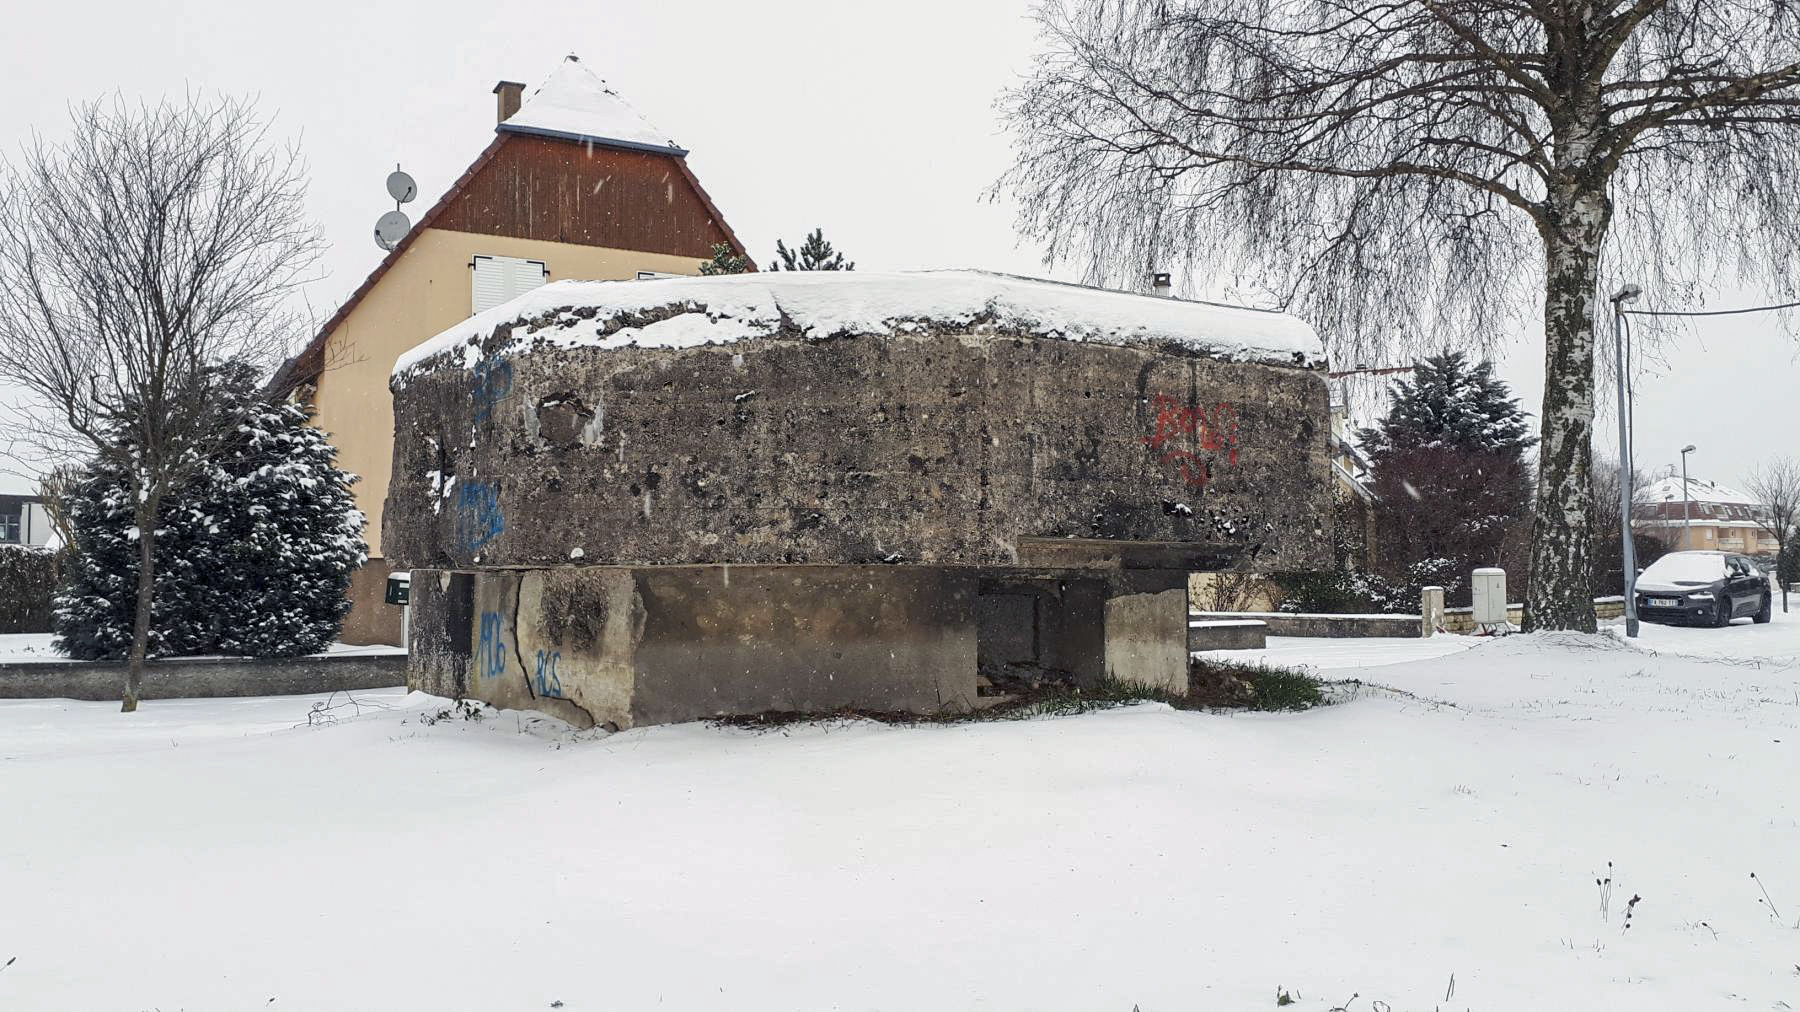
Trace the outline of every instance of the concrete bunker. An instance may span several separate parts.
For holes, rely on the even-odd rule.
[[[1292,316],[971,272],[896,274],[831,273],[552,284],[471,319],[405,355],[394,370],[395,456],[383,531],[388,558],[413,571],[409,683],[426,691],[544,710],[575,723],[626,726],[773,710],[962,710],[1033,679],[1127,680],[1185,691],[1188,572],[1299,569],[1322,565],[1329,512],[1326,384],[1316,335]]]

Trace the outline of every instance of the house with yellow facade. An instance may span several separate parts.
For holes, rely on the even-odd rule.
[[[1661,540],[1669,551],[1695,550],[1737,553],[1772,559],[1779,547],[1768,527],[1768,507],[1754,501],[1753,496],[1715,482],[1692,477],[1668,476],[1650,484],[1634,494],[1633,529],[1638,536],[1649,534]]]
[[[272,384],[273,392],[312,405],[316,424],[332,434],[341,466],[362,476],[354,491],[367,520],[371,560],[352,582],[353,607],[342,633],[346,643],[401,643],[402,608],[383,602],[389,569],[381,548],[381,525],[391,466],[394,428],[388,377],[399,355],[466,318],[554,279],[625,280],[657,275],[694,274],[721,242],[741,257],[747,253],[686,163],[686,152],[634,110],[573,55],[530,94],[516,81],[497,84],[497,126],[492,141],[333,315],[304,350],[280,368]]]

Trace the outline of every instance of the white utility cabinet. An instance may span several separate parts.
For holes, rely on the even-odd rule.
[[[1480,568],[1473,571],[1471,587],[1472,591],[1473,621],[1478,627],[1502,625],[1509,621],[1507,605],[1506,576],[1505,571],[1499,568]]]

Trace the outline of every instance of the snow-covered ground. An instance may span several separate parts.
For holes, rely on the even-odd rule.
[[[1654,651],[1692,656],[1788,663],[1800,662],[1800,593],[1790,594],[1789,604],[1793,611],[1783,614],[1780,592],[1776,591],[1771,623],[1756,625],[1748,618],[1740,618],[1724,629],[1672,626],[1640,623],[1639,645]],[[1620,619],[1607,623],[1608,632],[1624,636],[1624,621]]]
[[[1380,638],[1334,639],[1270,636],[1266,650],[1225,650],[1197,652],[1196,656],[1311,669],[1327,677],[1344,677],[1339,670],[1442,657],[1463,651],[1486,641],[1482,637],[1439,635],[1428,638]],[[1783,665],[1800,663],[1800,592],[1791,596],[1792,613],[1783,614],[1778,591],[1771,623],[1756,626],[1749,617],[1737,619],[1726,629],[1666,626],[1642,622],[1635,646],[1649,652]],[[1626,638],[1623,618],[1602,623],[1603,631],[1612,636]]]
[[[1464,651],[1482,642],[1480,638],[1440,634],[1430,638],[1365,638],[1339,639],[1269,636],[1265,650],[1227,650],[1197,651],[1194,656],[1286,667],[1309,668],[1328,678],[1349,677],[1339,674],[1340,670],[1438,658]]]
[[[911,729],[852,724],[753,734],[688,724],[602,735],[511,712],[483,722],[421,722],[441,701],[393,692],[358,693],[363,713],[308,727],[313,698],[149,702],[133,717],[103,703],[0,701],[0,964],[0,1009],[481,1009],[920,1009],[1173,1010],[1274,1008],[1277,987],[1299,995],[1295,1010],[1417,1010],[1800,1009],[1800,613],[1758,628],[1652,631],[1639,647],[1602,637],[1516,636],[1494,641],[1276,641],[1274,659],[1349,650],[1364,667],[1320,666],[1403,692],[1364,689],[1348,703],[1300,714],[1193,714],[1150,705],[1066,719]],[[1609,912],[1594,883],[1612,864]],[[1690,655],[1745,651],[1756,663]]]

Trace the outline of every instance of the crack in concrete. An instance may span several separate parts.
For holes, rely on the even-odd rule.
[[[590,726],[600,725],[590,710],[568,696],[538,696],[533,685],[531,669],[526,664],[523,657],[519,628],[519,619],[524,589],[524,582],[522,577],[515,586],[513,593],[513,610],[511,631],[515,656],[520,666],[529,698],[535,702],[550,700],[568,705],[585,716]]]

